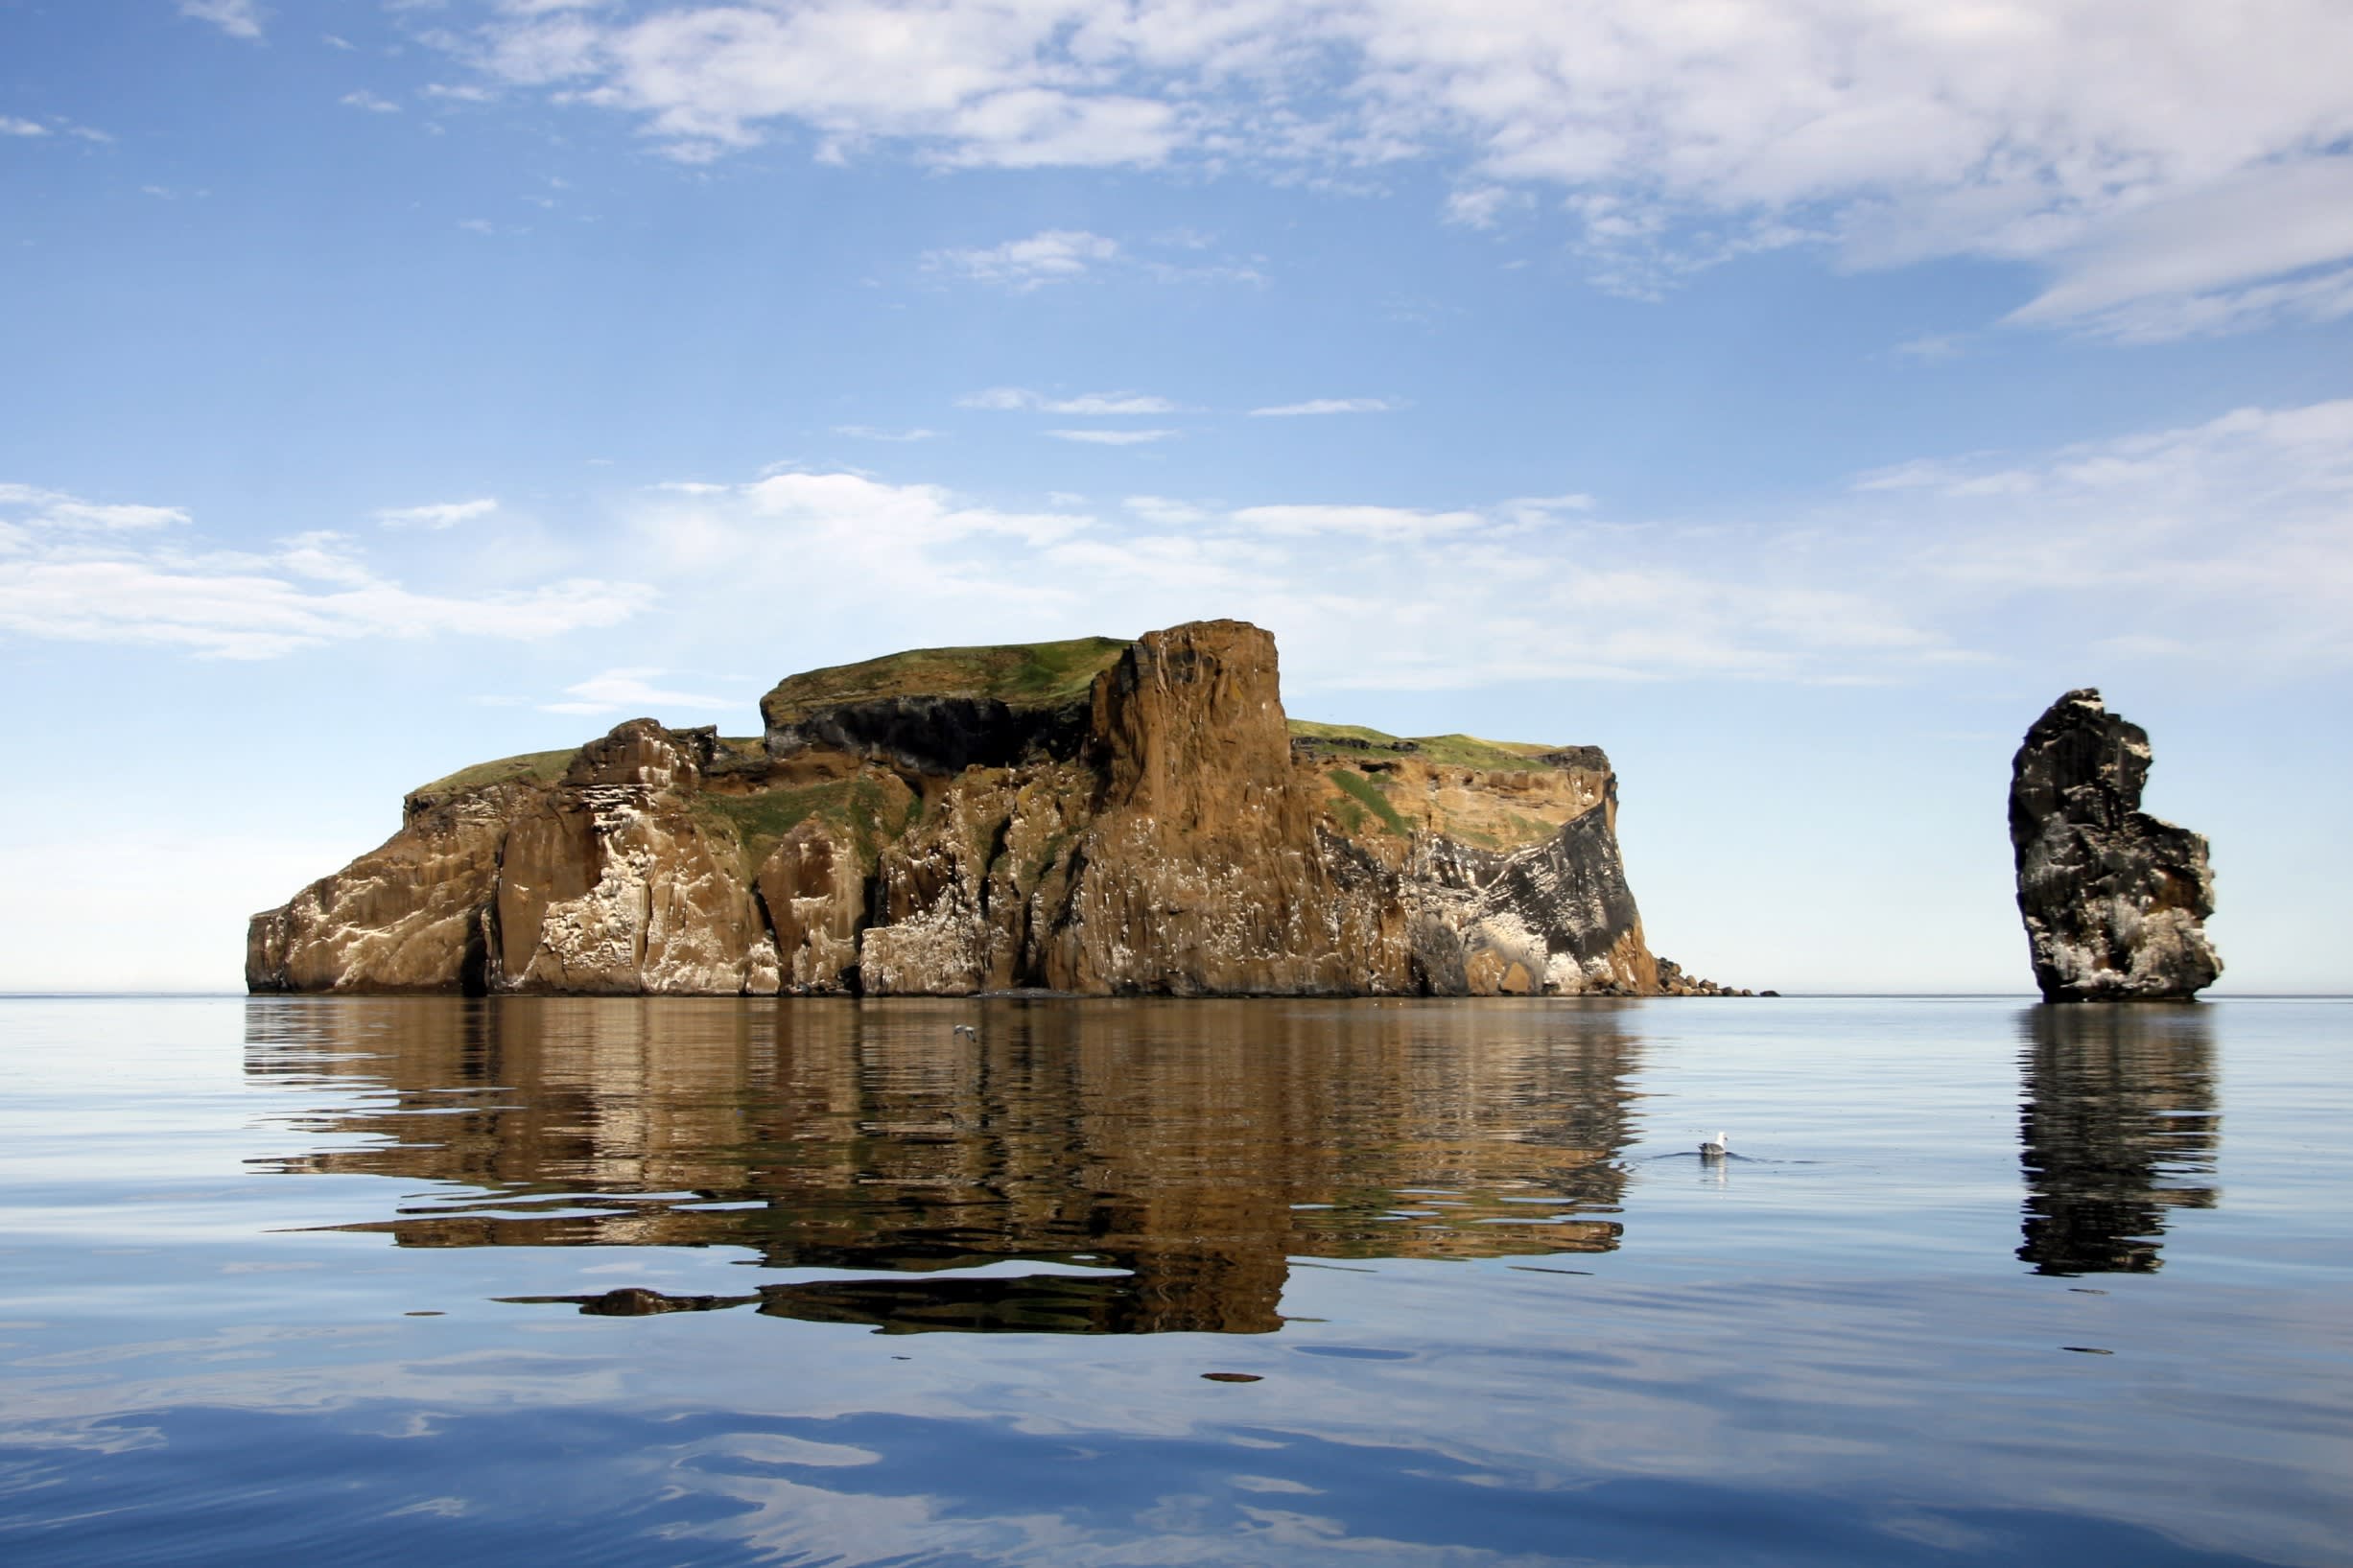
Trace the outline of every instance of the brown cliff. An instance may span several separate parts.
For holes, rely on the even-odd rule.
[[[384,846],[251,922],[247,982],[255,991],[736,995],[956,995],[1026,988],[1092,995],[1652,995],[1716,990],[1653,959],[1616,852],[1614,778],[1598,749],[1508,746],[1453,736],[1416,741],[1285,719],[1272,637],[1242,622],[1210,620],[1143,636],[1007,648],[929,650],[788,678],[762,702],[765,732],[756,742],[634,719],[576,753],[519,758],[457,774],[408,797],[403,829]]]

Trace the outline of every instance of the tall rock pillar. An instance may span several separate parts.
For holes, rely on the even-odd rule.
[[[2046,1001],[2188,999],[2220,976],[2222,964],[2202,927],[2214,908],[2213,878],[2204,837],[2138,810],[2153,753],[2143,729],[2106,712],[2097,689],[2065,692],[2032,726],[2014,759],[2008,815],[2016,866],[2018,905],[2027,930],[2037,983]]]

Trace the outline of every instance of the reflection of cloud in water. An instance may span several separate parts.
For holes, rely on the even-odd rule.
[[[774,1315],[901,1329],[1270,1332],[1292,1258],[1474,1257],[1611,1251],[1614,1246],[1635,1049],[1613,1004],[1403,1005],[1185,1002],[982,1004],[978,1043],[951,1035],[975,1004],[416,999],[248,1002],[247,1072],[384,1098],[287,1118],[325,1146],[271,1164],[287,1172],[369,1173],[437,1184],[379,1220],[344,1228],[388,1231],[402,1246],[724,1246],[747,1249],[768,1269],[821,1267],[894,1276],[770,1285],[752,1295],[640,1305],[645,1313],[741,1304]],[[965,1271],[1006,1258],[1058,1259],[1117,1269],[1111,1275],[975,1278]],[[594,1314],[624,1311],[625,1294],[564,1299]]]
[[[2161,1240],[2170,1209],[2213,1207],[2220,1118],[2209,1012],[2196,1004],[2078,1003],[2038,1005],[2023,1014],[2021,1158],[2026,1186],[2018,1257],[2045,1275],[2153,1272],[2161,1266]]]

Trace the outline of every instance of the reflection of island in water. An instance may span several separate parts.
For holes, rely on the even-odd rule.
[[[1635,1048],[1613,1004],[1191,1002],[780,1004],[626,999],[253,999],[247,1010],[248,1073],[389,1093],[387,1103],[339,1107],[302,1124],[337,1137],[320,1153],[267,1162],[286,1172],[370,1173],[449,1185],[353,1229],[388,1231],[401,1246],[723,1246],[749,1249],[766,1268],[854,1272],[863,1277],[770,1284],[740,1296],[671,1297],[630,1287],[574,1301],[585,1312],[630,1315],[743,1305],[779,1316],[887,1327],[1098,1332],[1273,1331],[1290,1257],[1461,1257],[1607,1251],[1616,1246],[1626,1141]],[[979,1041],[950,1034],[965,1018],[980,1020]]]
[[[2158,1270],[2167,1209],[2212,1207],[2220,1122],[2210,1026],[2203,1008],[2130,1003],[2037,1006],[2023,1015],[2022,1163],[2027,1190],[2018,1257],[2047,1275]]]

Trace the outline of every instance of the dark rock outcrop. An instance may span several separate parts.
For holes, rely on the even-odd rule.
[[[1706,982],[1662,984],[1617,854],[1615,780],[1598,748],[1507,745],[1456,735],[1409,740],[1286,720],[1271,636],[1242,622],[1208,620],[1135,639],[917,652],[788,678],[764,700],[765,736],[748,741],[635,719],[578,751],[489,763],[412,794],[403,831],[382,848],[252,921],[247,980],[255,991],[459,991],[489,994],[960,995],[1035,988],[1080,995],[1689,995]]]
[[[2008,816],[2016,863],[2018,905],[2028,933],[2037,984],[2047,1001],[2187,999],[2218,978],[2223,967],[2201,924],[2215,907],[2206,839],[2138,810],[2153,755],[2143,729],[2106,712],[2097,690],[2083,688],[2062,695],[2032,727],[2014,760]]]

